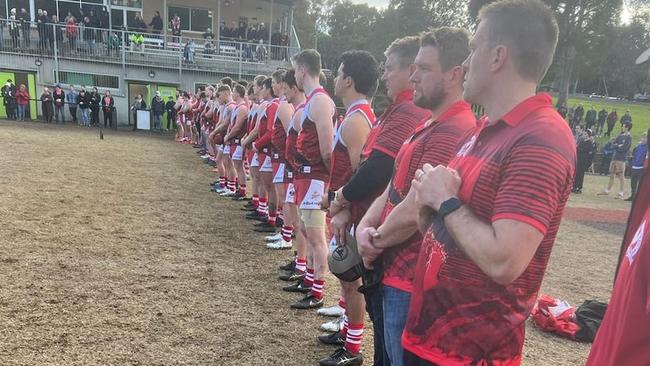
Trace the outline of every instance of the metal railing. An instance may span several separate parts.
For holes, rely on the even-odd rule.
[[[54,58],[58,71],[58,61],[62,59],[85,60],[96,62],[118,63],[124,65],[142,65],[176,69],[181,73],[186,70],[206,70],[223,69],[235,74],[246,74],[281,64],[288,61],[299,49],[287,46],[273,45],[260,41],[256,43],[229,39],[215,39],[208,37],[175,36],[140,32],[136,30],[112,30],[101,28],[86,27],[82,24],[46,23],[25,22],[0,19],[0,52]]]

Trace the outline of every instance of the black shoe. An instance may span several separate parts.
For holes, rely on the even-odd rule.
[[[363,356],[361,353],[354,355],[342,347],[336,350],[333,354],[326,358],[320,360],[319,363],[320,366],[355,366],[363,364]]]
[[[296,264],[294,260],[293,260],[285,265],[279,267],[280,270],[287,271],[291,271],[291,272],[295,270]]]
[[[260,218],[266,218],[266,216],[264,215],[259,214],[257,211],[253,211],[246,215],[245,218],[251,220],[260,220]]]
[[[633,197],[629,197],[623,201],[629,201],[627,202],[632,201],[633,201]]]
[[[261,222],[262,224],[266,224],[268,221],[268,216],[266,215],[259,215],[259,214],[254,218],[252,218],[252,220],[256,220]],[[260,224],[256,224],[256,226],[260,226]]]
[[[322,307],[324,303],[323,299],[318,300],[320,299],[315,298],[313,294],[311,294],[311,293],[307,295],[302,299],[290,305],[291,308],[296,309],[301,309],[301,310],[318,308]]]
[[[272,234],[276,234],[279,232],[278,231],[275,227],[268,225],[269,226],[265,226],[261,225],[263,226],[259,226],[254,229],[254,232],[261,233]]]
[[[292,271],[290,272],[286,272],[280,275],[279,279],[283,281],[289,281],[291,282],[296,281],[300,281],[305,277],[305,273],[303,272],[296,271]]]
[[[334,333],[322,335],[318,337],[318,339],[321,343],[329,345],[338,345],[343,346],[345,343],[345,339],[339,331]]]
[[[303,281],[298,281],[292,285],[288,286],[282,288],[282,290],[287,292],[302,293],[308,293],[311,291],[311,287],[308,287],[304,285]]]

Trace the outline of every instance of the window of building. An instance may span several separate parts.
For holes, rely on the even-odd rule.
[[[7,5],[6,1],[4,1],[0,0],[0,17],[5,18],[9,17],[8,16],[8,10],[6,5]]]
[[[114,6],[119,6],[137,8],[142,8],[142,0],[111,0],[111,5]]]
[[[181,29],[187,31],[204,32],[209,28],[214,31],[212,22],[213,16],[213,12],[209,10],[197,8],[192,8],[173,6],[168,7],[169,20],[171,20],[175,14],[179,16],[181,20]]]
[[[71,84],[79,86],[83,85],[87,87],[107,88],[114,89],[119,89],[119,77],[110,75],[101,75],[81,73],[76,72],[60,71],[59,74],[59,82],[62,84]]]

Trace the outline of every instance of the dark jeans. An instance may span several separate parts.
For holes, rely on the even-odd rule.
[[[436,365],[430,362],[426,361],[411,353],[405,350],[404,355],[404,365],[413,366],[436,366]]]
[[[171,130],[174,125],[174,113],[167,112],[166,115],[166,127],[169,131],[170,128]]]
[[[73,122],[76,123],[77,123],[77,107],[75,106],[70,106],[69,109],[69,111],[72,117]]]
[[[586,171],[590,166],[591,165],[587,162],[582,162],[578,161],[576,168],[573,189],[576,190],[582,190],[583,187],[584,177]]]
[[[643,175],[644,169],[631,169],[631,192],[630,197],[634,198],[637,192],[639,182],[640,182],[641,178]]]
[[[113,123],[112,112],[103,111],[104,123],[104,128],[111,127],[112,127]]]
[[[91,107],[91,125],[94,126],[98,125],[99,123],[99,107]]]
[[[390,362],[385,348],[384,335],[383,306],[383,286],[379,285],[377,289],[368,294],[364,294],[366,305],[366,310],[368,313],[373,324],[374,336],[374,359],[373,366],[390,366]]]
[[[612,156],[602,156],[601,161],[599,172],[600,175],[609,175],[609,168],[612,158]]]
[[[608,123],[608,127],[607,130],[605,134],[607,137],[611,137],[611,133],[615,126],[615,124],[609,125]]]
[[[393,287],[384,285],[383,288],[383,316],[384,338],[384,347],[389,357],[391,366],[397,366],[408,365],[403,363],[403,348],[401,344],[401,338],[406,323],[411,297],[410,293]]]

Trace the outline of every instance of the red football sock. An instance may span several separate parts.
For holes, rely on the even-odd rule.
[[[227,186],[229,191],[234,192],[236,191],[236,182],[233,180],[226,180],[228,181]]]
[[[364,323],[358,324],[348,324],[347,329],[345,344],[345,348],[351,353],[355,355],[360,354],[361,342],[363,337],[364,327]]]
[[[311,292],[314,297],[319,300],[323,298],[323,292],[325,281],[326,280],[320,280],[314,279]]]
[[[260,197],[259,202],[259,204],[257,210],[260,215],[268,215],[267,200],[267,198],[265,197]]]
[[[310,287],[313,285],[314,277],[314,270],[310,268],[307,267],[306,271],[306,275],[303,281],[304,286],[306,287]]]
[[[346,313],[344,313],[343,318],[343,324],[340,330],[340,333],[343,338],[346,338],[348,329],[348,319]]]
[[[253,194],[251,204],[252,202],[253,207],[257,208],[259,205],[260,199],[258,194]]]
[[[296,258],[296,262],[295,260],[296,265],[295,267],[296,271],[300,272],[302,273],[306,271],[306,266],[307,262],[306,258]]]
[[[222,176],[220,177],[219,178],[219,184],[221,188],[225,188],[226,186],[226,178]]]
[[[339,299],[338,304],[341,308],[346,309],[346,304],[345,299],[341,296]]]
[[[239,195],[244,196],[246,196],[246,184],[240,184],[239,187]]]
[[[277,212],[274,210],[270,210],[269,212],[268,219],[268,223],[273,226],[277,225],[276,224],[276,218]]]
[[[294,230],[293,226],[291,226],[283,225],[281,232],[282,234],[282,238],[286,243],[291,242],[293,230]]]

